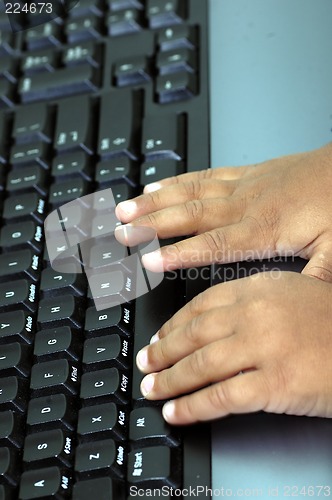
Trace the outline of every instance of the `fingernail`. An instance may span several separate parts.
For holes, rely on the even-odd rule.
[[[163,406],[162,413],[165,420],[168,421],[173,419],[175,412],[175,406],[174,401],[169,401]]]
[[[150,344],[152,344],[156,342],[160,339],[159,336],[159,330],[157,333],[152,336],[150,340]]]
[[[143,379],[141,383],[141,391],[144,397],[148,395],[151,391],[153,389],[155,377],[153,374],[150,374],[143,378]]]
[[[162,186],[158,183],[149,183],[151,184],[147,184],[144,189],[144,193],[149,193],[160,189],[161,187]]]
[[[140,370],[145,370],[148,365],[148,361],[147,348],[145,347],[138,352],[136,360],[137,365]]]
[[[125,201],[118,204],[118,208],[128,215],[130,216],[134,214],[135,213],[137,209],[137,205],[136,202],[132,201]]]
[[[157,251],[149,252],[142,256],[142,260],[144,267],[145,267],[155,272],[162,272],[163,270],[163,261],[162,256],[160,250],[155,250]]]

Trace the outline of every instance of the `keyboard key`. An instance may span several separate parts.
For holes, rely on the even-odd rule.
[[[27,425],[31,426],[35,426],[42,430],[58,428],[73,430],[76,419],[76,410],[72,400],[63,394],[55,394],[43,397],[34,398],[29,401],[27,415]]]
[[[3,218],[13,222],[18,218],[20,222],[31,219],[39,223],[42,223],[44,219],[45,207],[45,200],[36,193],[26,193],[24,194],[11,196],[5,200],[4,205],[3,214]]]
[[[17,64],[14,58],[8,55],[0,58],[0,77],[4,77],[8,80],[9,80],[13,83],[17,82],[16,81],[17,69]]]
[[[82,177],[78,176],[69,180],[65,180],[61,182],[57,181],[51,185],[49,196],[49,203],[54,206],[57,205],[61,205],[73,200],[81,197],[87,194],[88,186],[87,182]]]
[[[183,163],[178,161],[172,160],[159,160],[161,161],[146,162],[141,165],[141,169],[140,184],[143,186],[150,183],[159,181],[167,177],[175,176],[181,174],[185,172],[185,167]]]
[[[173,102],[189,99],[197,95],[198,91],[197,89],[198,85],[196,76],[187,72],[180,72],[169,75],[162,75],[157,77],[156,86],[156,90],[158,101],[163,104]]]
[[[3,308],[7,311],[22,309],[34,312],[36,308],[37,304],[36,288],[36,284],[28,280],[23,279],[21,280],[16,280],[9,283],[4,283],[0,284],[0,307]]]
[[[113,402],[101,405],[95,405],[86,407],[79,410],[77,433],[83,438],[90,439],[110,437],[119,440],[125,439],[127,431],[128,418],[126,410],[120,406],[116,406]]]
[[[59,499],[68,497],[71,490],[71,478],[67,470],[63,471],[57,467],[50,467],[46,468],[43,468],[36,470],[27,471],[23,472],[20,483],[19,498],[21,500],[31,500],[37,498],[52,498]]]
[[[161,75],[169,74],[182,71],[191,73],[195,72],[197,66],[196,59],[197,54],[193,50],[185,48],[180,48],[165,52],[160,52],[157,57],[156,65]]]
[[[52,22],[48,22],[32,28],[28,29],[25,33],[25,38],[28,50],[32,50],[44,48],[49,48],[57,46],[61,43],[61,28],[59,24]]]
[[[182,23],[185,17],[186,13],[185,11],[186,7],[186,0],[147,0],[146,10],[149,23],[151,28],[158,28],[166,26],[170,26],[176,24]]]
[[[58,156],[54,158],[52,165],[52,172],[51,172],[54,177],[58,177],[63,176],[69,178],[75,177],[80,174],[84,179],[91,180],[92,172],[93,171],[91,161],[91,157],[87,155],[84,151],[75,151],[73,152],[65,153]]]
[[[9,277],[22,278],[29,278],[36,282],[39,277],[41,261],[40,256],[28,249],[23,249],[0,255],[0,281],[7,281]]]
[[[129,199],[133,197],[134,195],[134,190],[126,183],[121,182],[117,183],[108,183],[110,182],[100,185],[100,189],[103,190],[107,187],[111,187],[112,189],[113,196],[116,203],[116,204]]]
[[[133,132],[133,114],[137,104],[132,91],[124,89],[117,92],[108,93],[102,96],[100,104],[100,117],[99,130],[98,153],[103,157],[125,155],[132,159],[136,160],[135,151],[135,142],[134,144],[135,135]],[[110,120],[110,116],[116,117],[116,120]]]
[[[66,431],[59,429],[55,429],[28,435],[25,439],[23,461],[28,465],[32,465],[33,467],[58,465],[70,467],[73,457],[73,441],[71,435]]]
[[[27,377],[30,372],[30,365],[31,351],[28,345],[16,342],[11,344],[1,345],[0,364],[0,376],[8,376],[12,375],[16,376]]]
[[[85,62],[90,64],[91,66],[98,67],[100,63],[100,57],[101,55],[100,50],[100,46],[93,42],[85,42],[73,45],[68,47],[64,50],[62,59],[65,65],[68,66],[84,63]]]
[[[27,143],[20,143],[13,146],[11,150],[10,161],[14,166],[21,166],[33,164],[37,163],[37,164],[46,169],[48,169],[49,148],[48,144],[44,142],[38,141],[39,142]]]
[[[57,359],[55,360],[38,363],[32,366],[30,384],[30,388],[34,391],[36,391],[35,395],[44,392],[44,393],[51,390],[52,394],[60,392],[64,394],[76,394],[79,386],[79,374],[77,365],[66,359]]]
[[[72,326],[76,327],[80,326],[80,322],[82,315],[81,304],[73,295],[62,295],[54,297],[42,299],[39,303],[38,318],[38,322],[47,327],[50,325],[57,327],[58,326]]]
[[[124,338],[114,333],[111,335],[107,335],[89,339],[84,342],[83,357],[83,363],[90,366],[92,365],[98,369],[113,366],[121,368],[129,368],[132,362],[130,342]]]
[[[162,415],[161,408],[153,407],[142,407],[136,409],[131,412],[130,416],[129,439],[136,444],[145,445],[154,441],[164,442],[165,444],[172,445],[179,445],[180,443],[179,437],[174,427],[169,426],[164,419]]]
[[[35,321],[33,316],[27,312],[16,308],[16,311],[4,312],[0,314],[0,344],[7,343],[8,341],[15,342],[23,342],[31,344],[33,340],[33,333],[35,330]]]
[[[171,449],[165,446],[156,446],[142,449],[138,449],[130,452],[128,456],[128,462],[127,481],[132,485],[136,485],[141,488],[148,487],[160,488],[163,486],[167,486],[177,488],[180,486],[180,471],[178,467],[174,466],[171,453]]]
[[[105,473],[109,474],[110,471],[118,477],[123,478],[124,477],[125,463],[124,445],[116,444],[113,440],[109,439],[90,443],[81,444],[76,448],[75,465],[75,471],[82,475],[86,475],[90,477],[94,474],[98,473],[99,475]]]
[[[114,67],[114,74],[115,84],[120,87],[131,85],[137,85],[145,83],[151,80],[149,67],[148,60],[143,56],[137,56],[125,59],[116,63]]]
[[[42,226],[33,221],[26,221],[13,224],[9,224],[2,227],[0,235],[0,246],[5,249],[24,248],[29,248],[35,252],[40,253],[42,249],[43,235],[43,230]]]
[[[40,166],[32,166],[30,167],[26,167],[21,169],[13,170],[8,174],[7,181],[6,190],[11,193],[15,193],[19,191],[25,191],[29,189],[33,189],[39,193],[39,194],[44,195],[47,193],[46,182],[46,173],[44,169]]]
[[[55,70],[59,65],[59,54],[52,50],[41,50],[39,51],[34,51],[33,53],[29,53],[23,56],[21,63],[21,67],[23,72],[26,76],[35,73],[33,72],[44,71],[51,72]]]
[[[111,400],[117,403],[128,403],[130,391],[129,388],[130,381],[129,376],[115,368],[111,368],[87,373],[82,374],[80,398],[85,399],[97,399],[101,402],[104,400]]]
[[[54,359],[56,354],[56,358],[64,358],[77,361],[80,357],[80,353],[82,349],[81,342],[81,337],[78,331],[70,329],[67,325],[63,327],[48,329],[37,332],[35,336],[34,347],[34,354],[39,360]]]
[[[76,97],[69,100],[60,102],[58,106],[56,130],[55,135],[55,147],[58,153],[74,149],[82,149],[89,154],[92,154],[93,124],[90,114],[90,100],[85,96]],[[77,118],[79,115],[79,121]]]
[[[19,376],[15,376],[3,377],[1,375],[0,382],[0,416],[4,411],[25,412],[27,407],[29,392],[28,384],[28,380],[24,379]]]
[[[73,492],[73,500],[91,500],[95,495],[98,491],[98,500],[125,500],[125,486],[124,482],[121,482],[109,477],[104,477],[83,481],[79,481],[74,485]]]
[[[100,184],[107,183],[117,183],[120,181],[125,182],[134,187],[138,186],[137,185],[136,177],[139,169],[137,167],[127,156],[123,156],[125,157],[113,158],[99,162],[96,166],[96,172],[95,177],[96,181]]]
[[[6,109],[15,105],[16,96],[15,95],[14,86],[10,81],[5,78],[0,78],[0,109],[2,108]]]
[[[86,93],[90,93],[98,90],[98,77],[92,67],[86,63],[78,66],[60,69],[52,73],[38,73],[21,79],[19,86],[19,92],[24,103],[60,98],[77,94]]]
[[[100,0],[96,0],[92,3],[91,0],[79,0],[78,2],[74,2],[74,7],[69,10],[68,15],[70,19],[80,18],[83,16],[92,14],[101,16],[103,13],[103,2]]]
[[[86,281],[84,276],[75,272],[60,273],[56,271],[52,268],[47,268],[42,271],[40,289],[43,293],[44,297],[51,296],[67,294],[71,294],[77,296],[81,296],[85,293],[86,289]],[[69,270],[71,266],[69,265]]]
[[[46,104],[40,103],[31,105],[19,107],[15,114],[12,137],[18,142],[28,142],[41,141],[50,142],[53,136],[53,118],[49,108]]]
[[[95,307],[91,307],[86,310],[85,321],[85,330],[87,336],[92,335],[94,336],[103,334],[106,330],[109,333],[126,333],[130,335],[132,333],[133,323],[133,313],[131,308],[127,303],[125,306],[117,305],[109,309],[106,309],[102,311],[97,311]]]
[[[88,15],[81,18],[70,19],[68,23],[65,26],[65,32],[67,36],[68,43],[76,43],[93,39],[97,39],[101,37],[102,27],[101,19],[97,16]]]
[[[184,138],[181,121],[176,115],[170,114],[166,114],[162,116],[158,115],[149,115],[145,118],[143,128],[142,151],[146,159],[152,161],[159,159],[165,159],[180,160],[183,158],[184,142]]]
[[[142,18],[139,10],[135,9],[127,9],[113,13],[108,17],[107,21],[108,31],[111,36],[119,36],[128,34],[139,33],[142,29],[141,22],[142,24]]]
[[[16,484],[19,478],[20,470],[20,466],[19,459],[17,451],[7,447],[2,447],[0,450],[0,484],[7,484],[11,485]]]
[[[114,12],[124,10],[129,8],[140,9],[142,10],[144,7],[144,0],[108,0],[108,3],[110,10]]]
[[[24,421],[24,417],[15,411],[8,410],[6,411],[0,411],[0,447],[8,446],[10,447],[21,448],[23,441],[23,436],[22,431],[25,427]],[[0,498],[2,498],[1,495],[0,493]]]
[[[185,48],[193,49],[197,44],[197,35],[196,31],[193,27],[183,24],[179,25],[175,25],[171,27],[165,28],[160,31],[158,35],[158,45],[162,51],[167,51],[176,49]]]

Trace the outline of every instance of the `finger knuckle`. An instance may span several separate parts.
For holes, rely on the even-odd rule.
[[[228,412],[233,408],[233,401],[234,395],[230,391],[228,385],[221,382],[213,385],[210,387],[209,396],[210,403],[211,407],[217,410],[222,410]]]
[[[196,315],[204,311],[207,305],[206,299],[206,295],[203,291],[197,295],[188,303],[190,308],[190,312],[192,315]]]
[[[188,322],[185,328],[185,333],[186,339],[189,343],[191,345],[197,348],[200,344],[199,339],[203,328],[201,316],[199,315],[195,315],[190,322]]]
[[[201,220],[203,216],[204,210],[204,206],[202,201],[197,199],[193,199],[185,204],[185,208],[189,219],[194,221],[197,226]]]
[[[193,375],[199,379],[203,376],[204,373],[206,373],[207,368],[211,362],[212,361],[208,359],[209,357],[204,349],[197,349],[189,358],[188,357],[190,365],[190,369]]]
[[[224,231],[222,230],[214,230],[216,231],[212,231],[204,233],[204,239],[207,246],[210,252],[214,254],[220,252],[220,251],[224,252],[227,248],[227,239]]]

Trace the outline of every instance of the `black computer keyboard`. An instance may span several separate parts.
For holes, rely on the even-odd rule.
[[[163,489],[163,498],[172,497],[171,488],[187,492],[191,486],[198,497],[209,498],[195,487],[210,487],[210,445],[208,428],[204,426],[181,428],[170,427],[161,418],[161,403],[150,403],[141,396],[139,385],[142,377],[135,365],[135,355],[166,320],[200,289],[199,280],[166,279],[155,289],[132,302],[97,312],[83,273],[58,274],[50,265],[44,239],[44,220],[49,213],[66,203],[91,193],[111,188],[116,202],[138,195],[145,184],[170,176],[207,167],[209,162],[207,2],[199,0],[82,0],[60,17],[25,30],[12,30],[5,2],[0,4],[0,198],[1,215],[0,256],[0,499],[64,498],[110,500],[126,500],[130,498],[151,498],[150,489]],[[24,20],[33,26],[33,18]]]

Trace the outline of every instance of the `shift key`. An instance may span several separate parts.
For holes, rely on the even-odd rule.
[[[19,86],[19,92],[23,103],[66,97],[77,94],[95,92],[98,88],[98,79],[96,73],[97,70],[88,65],[81,65],[77,66],[61,69],[51,73],[38,73],[21,79]]]

